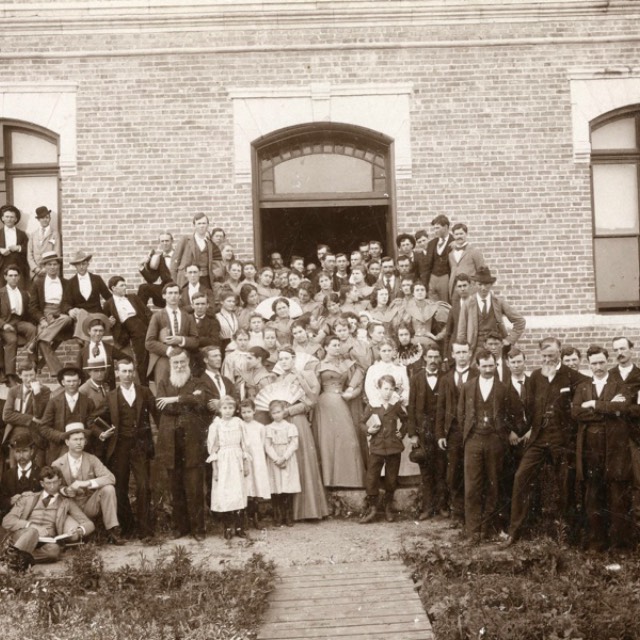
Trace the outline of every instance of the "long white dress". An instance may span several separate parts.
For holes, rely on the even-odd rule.
[[[247,506],[247,485],[244,474],[244,462],[250,463],[246,445],[244,423],[240,418],[235,417],[228,419],[216,417],[209,428],[207,442],[209,456],[206,462],[217,463],[218,473],[218,478],[212,480],[211,503],[211,511],[225,512],[243,509]]]
[[[245,440],[248,452],[251,458],[251,467],[250,472],[246,479],[248,497],[255,497],[269,500],[271,496],[269,473],[267,466],[265,450],[265,425],[255,420],[249,423],[244,422]]]
[[[266,441],[265,448],[270,478],[272,494],[291,493],[297,493],[301,491],[299,469],[295,453],[298,447],[298,431],[295,425],[286,421],[266,425]],[[276,465],[275,460],[283,456],[286,460],[286,464],[282,468]]]

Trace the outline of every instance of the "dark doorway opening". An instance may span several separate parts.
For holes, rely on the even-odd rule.
[[[350,206],[283,208],[267,208],[261,210],[262,249],[265,263],[272,252],[280,252],[287,265],[291,255],[299,255],[305,258],[305,262],[317,262],[316,251],[317,244],[327,244],[336,253],[347,253],[358,248],[358,242],[363,241],[379,240],[385,248],[387,244],[388,206]]]

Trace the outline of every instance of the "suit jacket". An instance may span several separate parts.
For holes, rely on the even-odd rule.
[[[608,379],[604,386],[601,396],[597,397],[594,384],[591,380],[580,383],[576,389],[572,403],[572,416],[579,422],[576,451],[576,471],[578,480],[584,480],[585,472],[584,465],[585,437],[587,428],[591,425],[599,423],[603,426],[605,437],[605,479],[609,481],[625,481],[630,479],[632,471],[631,460],[631,451],[629,445],[629,425],[624,416],[625,405],[629,404],[629,389],[619,382]],[[592,399],[596,401],[595,408],[583,408],[581,404]],[[613,398],[619,394],[624,395],[627,399],[625,403],[612,402]]]
[[[56,535],[60,535],[67,530],[74,528],[76,523],[82,527],[87,536],[95,530],[95,526],[74,501],[59,494],[57,498],[57,508],[55,524]],[[31,495],[21,497],[2,521],[2,526],[12,532],[21,530],[28,526],[30,517],[39,499],[42,492],[40,491]]]
[[[51,397],[46,407],[40,426],[40,433],[49,443],[47,454],[48,465],[66,451],[65,438],[65,427],[68,422],[69,408],[66,401],[66,393],[60,393]],[[75,406],[76,413],[81,417],[80,421],[87,425],[95,416],[95,406],[93,401],[81,392]]]
[[[201,348],[205,346],[216,345],[220,345],[220,325],[215,315],[206,314],[203,318],[198,320],[193,315],[193,319],[197,329],[198,335],[198,347]]]
[[[26,410],[22,413],[23,393],[23,385],[19,384],[9,388],[2,414],[2,418],[6,424],[3,439],[3,443],[9,440],[11,434],[16,427],[20,427],[28,429],[37,447],[43,449],[47,447],[48,442],[41,433],[38,423],[34,422],[33,418],[42,418],[51,395],[50,388],[42,384],[39,392],[36,396],[32,392],[27,399]]]
[[[175,249],[171,265],[171,273],[173,281],[182,287],[186,281],[185,269],[190,265],[194,263],[197,252],[197,245],[193,234],[180,239]],[[208,254],[209,276],[211,283],[224,277],[224,267],[220,251],[216,244],[207,238],[205,242]]]
[[[640,368],[634,364],[631,370],[625,381],[622,377],[618,365],[609,370],[609,379],[623,384],[628,388],[631,395],[631,402],[638,404],[638,392],[640,392]]]
[[[0,329],[6,324],[10,324],[14,325],[17,321],[16,316],[12,315],[11,306],[7,290],[7,286],[0,288]],[[31,322],[32,320],[29,309],[30,302],[29,295],[25,290],[18,288],[22,299],[22,315],[18,318],[23,321]]]
[[[192,314],[193,309],[189,297],[188,282],[181,287],[181,290],[179,303],[179,307]],[[213,291],[205,287],[200,287],[200,292],[205,294],[209,308],[212,312],[216,307],[216,303]]]
[[[40,272],[40,264],[43,252],[54,251],[61,256],[61,238],[59,233],[50,224],[45,230],[44,236],[41,239],[40,227],[28,237],[27,257],[32,275]]]
[[[45,300],[44,282],[45,280],[45,275],[39,275],[32,281],[29,293],[29,311],[31,316],[35,322],[39,322],[44,316]],[[61,314],[67,314],[70,308],[67,301],[66,291],[69,283],[61,277],[63,295],[60,308]]]
[[[428,291],[430,278],[431,276],[436,258],[440,257],[437,252],[437,246],[440,238],[432,238],[427,244],[424,262],[423,271],[421,275],[421,279]],[[453,242],[453,238],[452,234],[449,234],[446,241],[444,250],[441,257],[448,262],[448,255]],[[450,272],[451,268],[449,263],[448,272]]]
[[[157,269],[153,269],[150,264],[151,260],[154,256],[155,250],[151,250],[140,271],[141,274],[148,284],[154,284],[159,278],[161,286],[172,280],[171,272],[165,261],[164,256],[160,256],[160,258]],[[171,253],[171,260],[173,257],[173,250]]]
[[[111,485],[115,485],[115,477],[111,471],[95,456],[83,451],[81,465],[77,480],[85,481],[90,480],[96,483],[96,489],[87,489],[86,491],[90,493],[104,486]],[[50,466],[60,469],[65,483],[68,487],[74,482],[69,463],[68,454],[64,454],[53,462]]]
[[[162,357],[167,357],[168,346],[163,343],[161,337],[161,333],[167,333],[172,336],[171,326],[167,308],[155,312],[152,316],[147,332],[145,342],[145,346],[150,355],[149,361],[148,374],[151,374],[157,361]],[[199,339],[197,327],[194,318],[183,310],[178,309],[178,313],[180,320],[180,336],[184,337],[185,341],[184,348],[190,351],[195,351],[198,347],[199,343]]]
[[[453,299],[454,287],[456,278],[459,274],[464,273],[470,277],[476,274],[478,267],[486,265],[483,255],[475,246],[468,244],[465,248],[459,262],[456,262],[454,255],[454,248],[452,245],[449,251],[450,277],[449,275],[449,294],[451,299]]]
[[[512,414],[511,423],[516,425],[516,415],[522,417],[522,432],[516,432],[519,436],[523,436],[528,431],[530,424],[530,418],[526,413],[527,402],[532,392],[532,384],[529,376],[525,376],[524,382],[519,391],[515,387],[511,378],[505,379],[503,383],[507,388],[509,396],[509,410]]]
[[[107,343],[103,343],[106,355],[107,375],[106,379],[110,387],[115,387],[115,376],[114,369],[116,361],[126,356],[124,352]],[[75,365],[80,369],[84,369],[87,365],[92,356],[91,353],[93,348],[92,343],[84,343],[81,349],[77,352]]]
[[[19,268],[22,278],[22,282],[27,283],[29,280],[29,268],[27,256],[28,242],[28,237],[25,232],[16,227],[16,241],[20,248],[20,252],[13,252],[6,256],[0,255],[0,274],[4,272],[4,269],[10,265],[15,265]],[[4,225],[0,230],[0,248],[7,248]]]
[[[491,307],[489,312],[493,314],[502,337],[507,339],[511,345],[515,344],[526,328],[526,320],[505,301],[492,294],[491,299]],[[458,326],[457,343],[466,342],[470,344],[472,354],[477,347],[478,333],[480,318],[480,312],[476,295],[472,295],[467,301],[461,311]],[[507,332],[504,322],[504,316],[513,324],[511,331]]]
[[[439,395],[441,391],[444,374],[438,373],[437,381],[434,389],[432,392],[426,380],[426,368],[419,368],[410,379],[410,390],[408,408],[408,434],[412,436],[419,432],[435,435],[435,428],[437,412],[437,404]],[[431,391],[432,398],[431,403],[428,402],[428,390]]]
[[[389,303],[396,299],[402,295],[401,282],[401,277],[395,274],[394,280],[391,286],[391,291],[389,291]],[[376,282],[373,287],[373,291],[372,296],[375,300],[375,294],[376,290],[382,288],[386,288],[384,278],[385,277],[381,274]]]
[[[75,308],[82,309],[90,313],[102,313],[103,309],[101,304],[100,299],[108,300],[112,295],[101,276],[89,272],[89,274],[92,290],[88,300],[85,299],[80,292],[79,281],[77,274],[67,280],[67,286],[65,291],[66,299],[66,303],[70,309]]]
[[[112,328],[113,337],[115,346],[119,348],[125,348],[129,343],[130,337],[125,327],[121,322],[112,297],[105,302],[103,309],[104,314],[115,319],[115,323]],[[133,294],[127,294],[126,297],[132,305],[136,314],[146,327],[148,326],[152,313],[150,309],[143,303],[139,297]]]
[[[38,492],[42,490],[40,482],[40,468],[33,464],[29,478],[18,479],[18,466],[7,470],[3,473],[0,485],[0,510],[3,516],[11,510],[11,498],[16,495],[26,492]]]
[[[493,380],[492,399],[492,414],[496,433],[506,442],[511,430],[519,432],[522,428],[514,428],[511,423],[511,418],[513,414],[508,411],[508,405],[509,399],[507,389],[497,378]],[[463,427],[463,443],[468,438],[476,424],[476,401],[480,390],[478,376],[462,385],[458,402],[458,421]]]
[[[371,454],[384,456],[387,455],[399,454],[404,450],[403,440],[407,418],[407,415],[400,402],[388,405],[386,409],[382,406],[376,407],[366,406],[362,419],[363,424],[373,415],[377,415],[382,423],[378,432],[371,435],[369,445],[369,450]],[[401,428],[398,430],[398,422],[401,421]]]
[[[455,376],[455,367],[452,367],[442,378],[439,382],[439,391],[436,412],[436,427],[435,431],[437,440],[447,438],[452,428],[456,428],[458,424],[457,410],[460,393],[459,389],[456,385]],[[467,381],[468,382],[478,376],[478,370],[470,366]]]
[[[210,399],[219,400],[221,396],[217,387],[205,371],[198,379],[202,386],[206,389]],[[225,390],[225,395],[226,395],[239,399],[239,395],[237,390],[232,381],[228,377],[223,376],[221,372],[218,372],[222,380]],[[210,412],[212,418],[216,412]]]
[[[152,416],[157,425],[159,421],[159,412],[156,407],[155,399],[149,388],[138,384],[134,384],[136,395],[134,406],[136,413],[136,424],[138,428],[137,432],[141,446],[147,459],[152,459],[154,455],[154,445],[150,417]],[[107,394],[106,405],[101,416],[105,421],[117,427],[114,433],[106,442],[105,460],[109,463],[116,449],[120,431],[119,427],[120,423],[118,400],[122,395],[119,387]]]

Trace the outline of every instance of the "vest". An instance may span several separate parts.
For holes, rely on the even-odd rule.
[[[130,438],[135,437],[138,426],[136,423],[136,411],[135,402],[133,408],[124,398],[121,392],[117,392],[117,399],[119,415],[119,431],[121,436]]]
[[[490,333],[501,333],[497,322],[493,308],[493,300],[491,306],[488,308],[486,316],[482,314],[482,306],[478,305],[478,333],[477,344],[480,345],[484,343],[486,336]]]
[[[55,527],[58,503],[61,498],[58,496],[55,501],[49,503],[48,507],[45,507],[41,495],[29,517],[29,523],[37,525],[47,527],[47,533],[51,536],[56,535]]]
[[[203,251],[200,250],[196,241],[194,239],[194,261],[201,271],[207,272],[209,265],[209,259],[207,247],[206,243]]]
[[[494,403],[495,383],[486,401],[483,399],[479,384],[476,389],[475,406],[475,423],[471,433],[478,435],[486,435],[495,433],[496,427],[494,419]]]

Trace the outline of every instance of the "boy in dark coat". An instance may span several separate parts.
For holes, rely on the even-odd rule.
[[[378,407],[366,407],[363,419],[367,428],[367,432],[371,437],[369,445],[369,454],[366,477],[367,508],[360,520],[362,524],[371,522],[376,519],[380,480],[380,476],[383,466],[385,470],[385,495],[384,499],[385,513],[385,519],[389,522],[393,522],[394,518],[392,507],[394,493],[396,489],[401,457],[401,453],[404,448],[402,441],[406,430],[407,415],[400,402],[392,403],[391,398],[395,388],[395,381],[392,375],[383,375],[378,381],[377,385],[380,390],[382,405]],[[400,429],[397,421],[401,423]]]

